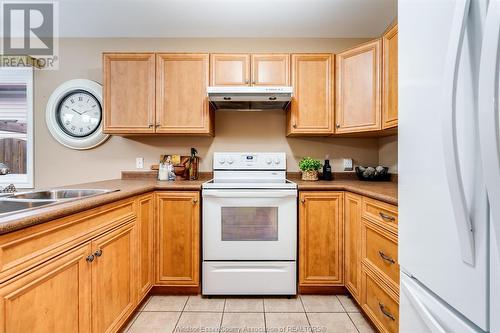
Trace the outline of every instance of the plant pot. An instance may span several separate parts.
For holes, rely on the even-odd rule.
[[[309,170],[305,171],[302,171],[302,180],[307,181],[317,181],[318,179],[318,171],[316,170]]]

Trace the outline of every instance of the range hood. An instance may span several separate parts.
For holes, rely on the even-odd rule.
[[[253,86],[249,87],[227,86],[223,87],[219,86],[207,87],[208,96],[210,103],[215,110],[248,111],[285,110],[290,103],[292,97],[293,87],[266,87],[262,86],[258,87]]]

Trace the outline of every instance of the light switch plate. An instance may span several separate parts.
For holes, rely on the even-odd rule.
[[[344,171],[352,171],[353,169],[353,160],[350,158],[344,158],[343,161]]]
[[[144,158],[140,157],[137,157],[136,160],[136,168],[139,169],[143,169],[144,167]]]

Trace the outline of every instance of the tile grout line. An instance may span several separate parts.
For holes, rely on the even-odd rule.
[[[130,331],[133,325],[140,315],[140,314],[145,311],[141,310],[141,309],[145,309],[145,308],[150,301],[152,297],[153,296],[149,296],[142,308],[138,310],[137,312],[132,319],[129,325],[127,325],[128,328],[122,333],[126,333]]]
[[[226,302],[227,298],[224,298],[224,302],[222,312],[219,328],[218,332],[220,333],[222,329],[222,325],[225,311]]]
[[[190,296],[187,296],[186,300],[180,312],[179,317],[178,317],[174,327],[173,332],[176,332],[178,324],[184,312],[186,306],[189,300]]]
[[[265,305],[264,301],[265,303],[265,298],[262,298],[263,313],[264,319],[264,333],[267,333],[267,329],[266,316]]]
[[[349,319],[355,328],[358,333],[360,333],[360,331],[357,326],[352,319],[349,314],[349,313],[340,300],[340,298],[336,295],[337,300],[338,300],[341,305],[342,309],[343,308]]]
[[[304,311],[306,318],[307,321],[309,325],[310,331],[313,333],[317,333],[312,331],[313,329],[309,319],[308,314],[305,308],[301,295],[298,296],[299,298]]]

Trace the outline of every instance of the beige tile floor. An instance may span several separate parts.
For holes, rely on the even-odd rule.
[[[208,298],[197,296],[153,296],[148,299],[123,331],[129,333],[241,333],[364,333],[375,332],[371,326],[362,315],[354,302],[346,296],[301,295],[295,298],[277,297],[255,298],[251,297],[239,298],[235,297],[227,298],[218,297]]]

